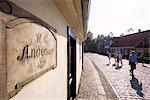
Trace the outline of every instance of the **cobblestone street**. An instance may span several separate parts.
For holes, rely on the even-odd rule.
[[[97,72],[92,63],[87,57],[84,57],[84,64],[83,62],[84,69],[82,73],[82,74],[80,82],[81,82],[79,92],[77,98],[79,100],[83,100],[81,99],[88,100],[107,100],[107,98],[105,94],[105,92],[100,79]]]
[[[129,73],[130,68],[128,60],[123,60],[123,64],[122,68],[118,69],[115,69],[115,66],[112,66],[113,62],[114,64],[114,58],[111,58],[111,64],[107,66],[108,62],[108,58],[105,56],[100,55],[95,53],[85,53],[84,55],[88,57],[91,61],[95,63],[102,72],[103,72],[105,76],[109,81],[112,85],[116,93],[120,100],[150,100],[150,65],[146,63],[144,68],[141,63],[138,63],[137,66],[136,70],[134,72],[135,76],[134,77],[130,76],[130,71]],[[81,85],[82,88],[82,85],[86,85],[86,83],[82,84]],[[83,70],[83,75],[85,74]],[[82,82],[83,78],[82,80],[81,78],[81,84]],[[95,77],[92,75],[91,75],[91,76]],[[88,84],[87,87],[89,87]],[[95,80],[94,77],[93,79]]]

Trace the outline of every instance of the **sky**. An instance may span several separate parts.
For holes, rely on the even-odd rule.
[[[107,35],[111,32],[113,32],[114,36],[119,36],[123,33],[124,35],[128,34],[135,33],[140,29],[143,31],[146,30],[150,30],[150,0],[91,0],[91,5],[89,17],[88,24],[88,31],[90,31],[93,33],[94,37],[97,37],[97,35],[102,34]],[[131,28],[134,30],[131,32],[126,31],[129,29]]]

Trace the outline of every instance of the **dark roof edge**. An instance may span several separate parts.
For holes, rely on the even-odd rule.
[[[139,32],[128,34],[121,37],[124,37],[137,34],[139,33],[150,32],[150,30],[147,30]],[[121,38],[119,37],[113,37],[116,38]]]
[[[139,39],[142,40],[148,36],[150,34],[145,35],[143,38]],[[139,45],[140,42],[138,42],[135,46],[135,47]]]

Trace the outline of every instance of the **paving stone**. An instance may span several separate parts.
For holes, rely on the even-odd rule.
[[[83,65],[84,69],[82,72],[80,83],[79,92],[77,96],[77,100],[83,100],[81,99],[92,100],[107,100],[107,97],[106,97],[104,89],[99,76],[98,73],[90,60],[86,57],[84,57],[84,61]]]
[[[150,64],[145,64],[146,67],[143,67],[141,63],[138,63],[137,66],[136,70],[134,72],[135,76],[133,77],[130,76],[130,71],[129,73],[130,67],[128,61],[129,60],[123,60],[123,67],[119,69],[115,69],[115,66],[112,66],[113,62],[114,64],[114,58],[111,59],[111,65],[107,66],[106,65],[108,62],[108,58],[105,56],[100,55],[95,53],[86,53],[85,56],[86,56],[97,65],[100,70],[101,70],[111,83],[116,92],[120,99],[121,100],[150,100]],[[143,98],[142,96],[143,94]]]

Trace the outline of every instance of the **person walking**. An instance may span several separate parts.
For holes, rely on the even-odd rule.
[[[118,57],[119,57],[119,61],[121,64],[120,68],[121,67],[123,66],[122,58],[122,56],[121,52],[119,52]]]
[[[114,59],[115,61],[113,65],[111,66],[116,66],[117,64],[117,60],[118,54],[116,50],[114,54]]]
[[[117,64],[117,68],[119,68],[119,53],[118,51],[116,56]]]
[[[119,51],[117,51],[116,54],[116,65],[115,69],[120,69],[122,67],[119,67]]]
[[[143,53],[140,53],[140,63],[141,61],[143,68],[144,66],[144,57]]]
[[[108,56],[109,62],[109,66],[111,63],[110,59],[111,61],[111,53],[109,51]]]
[[[135,53],[135,51],[132,51],[130,55],[129,56],[129,64],[131,68],[130,71],[130,75],[133,76],[134,76],[134,72],[133,72],[136,68],[137,57]]]

